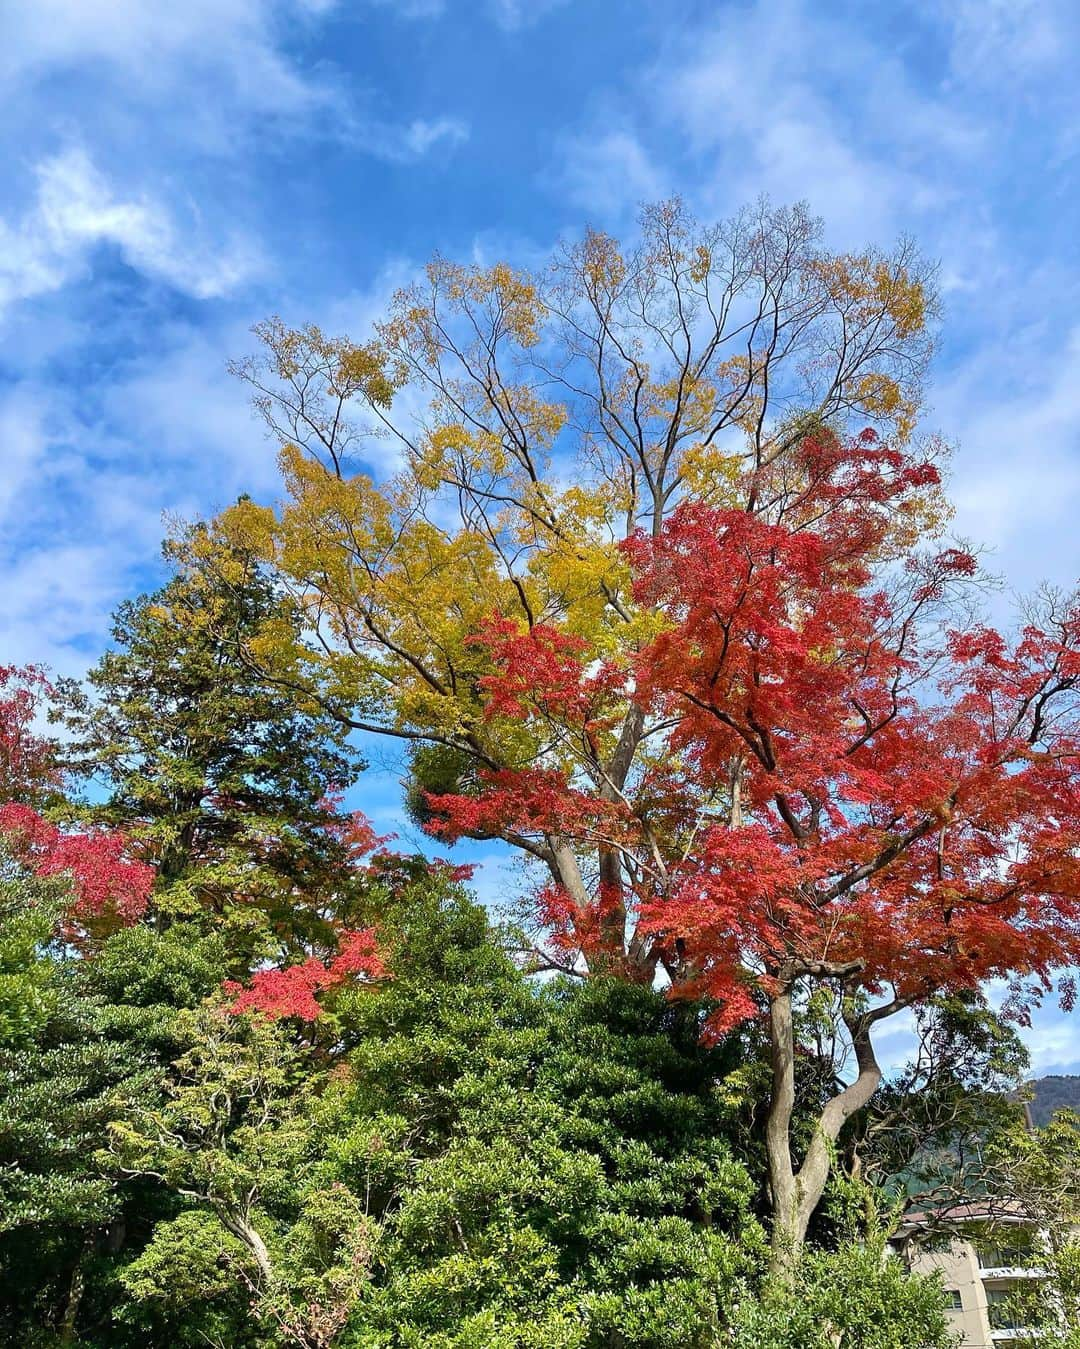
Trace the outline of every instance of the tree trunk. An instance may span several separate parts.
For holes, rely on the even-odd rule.
[[[627,915],[623,894],[623,881],[620,855],[616,849],[602,846],[598,850],[599,892],[597,897],[599,937],[597,956],[604,968],[602,972],[621,973],[626,960]],[[628,969],[627,974],[633,977]]]
[[[791,1151],[791,1128],[795,1099],[792,993],[790,986],[773,998],[770,1007],[770,1053],[772,1072],[772,1092],[766,1124],[766,1150],[773,1217],[771,1267],[775,1275],[786,1278],[796,1264],[812,1217],[822,1197],[831,1171],[836,1140],[846,1120],[868,1102],[882,1078],[870,1038],[871,1019],[844,1016],[852,1040],[858,1072],[855,1080],[827,1102],[815,1124],[813,1135],[800,1166],[796,1170]]]
[[[76,1340],[76,1327],[80,1308],[85,1288],[85,1260],[92,1249],[95,1241],[93,1234],[87,1233],[73,1268],[70,1280],[68,1295],[62,1320],[58,1330],[58,1344],[63,1345],[73,1345]]]
[[[265,1243],[253,1225],[242,1215],[229,1211],[223,1207],[219,1207],[219,1214],[224,1226],[242,1241],[249,1249],[258,1267],[265,1286],[272,1284],[274,1276],[273,1266]]]
[[[791,990],[787,989],[773,999],[770,1005],[769,1029],[772,1089],[765,1133],[766,1151],[772,1212],[772,1269],[777,1274],[787,1271],[795,1261],[805,1230],[799,1231],[799,1192],[792,1161],[790,1131],[795,1098],[794,1079],[794,1043]]]
[[[657,961],[651,942],[632,941],[627,948],[627,910],[621,898],[623,891],[623,874],[620,856],[616,848],[600,846],[597,853],[601,887],[600,898],[606,907],[599,916],[598,939],[587,955],[590,973],[609,975],[640,983],[651,983],[655,976]],[[547,866],[554,882],[564,889],[589,925],[596,921],[595,901],[585,882],[577,855],[568,840],[556,833],[545,836]]]

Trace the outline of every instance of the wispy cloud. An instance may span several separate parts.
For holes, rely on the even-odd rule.
[[[259,266],[258,251],[250,241],[200,239],[197,220],[182,230],[172,213],[159,201],[145,193],[127,195],[115,188],[94,164],[85,150],[74,146],[36,165],[36,195],[20,220],[0,220],[0,314],[12,303],[60,288],[87,265],[95,249],[110,246],[134,269],[201,300],[222,296],[253,275]]]
[[[176,4],[149,4],[142,0],[38,0],[33,4],[5,6],[2,26],[0,81],[10,94],[25,95],[26,87],[52,70],[77,70],[81,75],[104,73],[107,78],[122,79],[129,93],[142,99],[167,100],[177,88],[209,75],[216,83],[216,106],[223,108],[238,102],[255,110],[296,113],[326,104],[329,96],[326,83],[303,71],[287,50],[292,24],[327,15],[334,5],[303,0],[189,0]],[[194,109],[173,108],[176,116],[191,115]]]
[[[664,195],[666,186],[664,178],[635,132],[629,125],[611,126],[595,125],[574,135],[562,138],[558,151],[558,162],[553,177],[558,188],[575,204],[607,221],[634,209],[641,203]]]
[[[4,446],[5,471],[0,488],[0,573],[3,577],[4,604],[0,607],[0,648],[8,659],[44,661],[66,672],[78,669],[106,640],[109,613],[122,598],[145,585],[156,564],[166,515],[190,516],[225,506],[240,490],[268,491],[275,478],[274,457],[250,411],[245,392],[224,369],[225,352],[244,349],[243,326],[231,323],[223,328],[178,324],[158,326],[153,347],[143,344],[125,358],[114,357],[108,379],[94,395],[65,384],[49,388],[38,371],[0,388],[0,441]]]
[[[48,420],[50,403],[43,392],[20,388],[12,392],[0,405],[0,444],[3,448],[3,472],[0,476],[0,535],[9,528],[9,520],[24,491],[31,482],[44,456],[49,440]]]
[[[864,35],[844,15],[796,0],[777,0],[776,4],[726,7],[703,31],[673,39],[648,76],[661,112],[683,135],[703,166],[699,194],[712,208],[727,208],[764,192],[786,199],[804,199],[825,216],[834,238],[860,242],[889,233],[917,214],[945,210],[953,194],[947,166],[954,153],[978,134],[956,110],[945,107],[933,92],[918,86],[893,52]],[[919,152],[933,142],[935,158],[927,162]]]
[[[74,673],[98,653],[116,602],[152,582],[163,513],[207,514],[245,490],[274,494],[274,453],[224,362],[250,349],[249,323],[271,311],[361,337],[392,291],[431,250],[538,265],[554,235],[589,221],[624,233],[639,201],[679,190],[703,216],[722,217],[765,190],[780,202],[805,197],[825,219],[831,245],[888,244],[906,230],[940,263],[946,321],[927,423],[958,443],[953,487],[964,532],[995,546],[993,564],[1025,588],[1045,575],[1066,583],[1078,564],[1074,522],[1080,510],[1080,284],[1075,249],[1080,90],[1069,64],[1080,37],[1076,0],[907,0],[899,6],[806,0],[649,0],[639,5],[533,0],[0,0],[0,149],[9,170],[0,183],[0,454],[0,659],[43,659]],[[1034,1040],[1042,1064],[1074,1059],[1062,1022],[1047,1010]],[[396,827],[398,772],[392,765],[375,792],[381,827]],[[491,899],[518,887],[489,854],[479,882]],[[371,441],[372,469],[393,469],[392,445]]]
[[[377,127],[369,130],[366,137],[370,148],[383,157],[395,162],[407,162],[421,159],[438,146],[449,147],[461,144],[469,138],[470,130],[467,124],[459,118],[441,117],[431,120],[419,118],[404,126]]]
[[[957,525],[961,532],[991,547],[990,566],[1001,565],[1013,587],[1031,589],[1047,576],[1067,585],[1080,570],[1080,554],[1075,545],[1075,522],[1080,516],[1080,329],[1074,328],[1055,342],[1052,358],[1041,340],[1028,341],[1016,334],[1008,347],[974,353],[959,362],[935,391],[935,408],[940,421],[958,430]]]
[[[1075,243],[1068,225],[1076,172],[1047,175],[1038,154],[1061,157],[1080,126],[1080,95],[1066,65],[1080,33],[1080,11],[1064,0],[1015,4],[1002,0],[959,0],[956,5],[913,4],[892,27],[879,14],[794,0],[719,6],[697,21],[667,26],[654,54],[605,91],[577,128],[557,143],[551,182],[571,199],[619,229],[634,203],[658,189],[678,189],[704,216],[722,217],[763,192],[778,201],[807,200],[823,217],[832,246],[890,245],[899,233],[911,233],[940,268],[945,318],[944,338],[931,387],[927,423],[959,444],[954,481],[962,530],[995,548],[997,565],[1025,587],[1046,576],[1068,585],[1079,562],[1067,524],[1080,506],[1080,414],[1075,317],[1080,288],[1074,267],[1052,263]]]
[[[1003,75],[1026,81],[1056,69],[1080,29],[1080,14],[1070,0],[953,0],[948,6],[934,6],[938,17],[951,27],[952,33],[949,55],[952,73],[966,80],[990,83],[1001,93]]]
[[[456,0],[459,14],[467,6],[474,6],[492,19],[499,28],[511,32],[524,28],[538,21],[551,12],[568,4],[570,0],[485,0],[482,5],[475,0]],[[424,19],[437,18],[452,12],[455,0],[366,0],[375,7],[386,10],[403,19]]]
[[[403,19],[423,19],[439,17],[446,12],[446,0],[367,0],[374,7],[388,11]]]
[[[859,242],[894,231],[901,217],[944,206],[950,193],[948,173],[930,174],[912,160],[911,148],[920,136],[931,136],[944,154],[972,133],[909,81],[901,64],[885,51],[876,51],[828,10],[796,0],[778,0],[774,3],[718,6],[707,20],[668,27],[653,53],[615,93],[609,89],[574,134],[562,137],[556,156],[572,200],[617,218],[644,196],[677,188],[705,214],[723,215],[764,193],[785,200],[804,199],[827,217],[834,238]],[[882,113],[882,101],[888,108],[905,107],[903,120]],[[858,69],[873,70],[872,80],[851,77]]]
[[[553,11],[567,4],[570,0],[490,0],[490,9],[495,20],[504,30],[511,31],[523,28],[539,21]]]
[[[355,7],[341,7],[336,0],[186,0],[181,4],[148,4],[141,0],[41,0],[38,4],[9,7],[0,19],[0,101],[25,107],[40,97],[47,121],[55,121],[57,81],[77,80],[92,90],[106,90],[110,116],[99,128],[138,148],[148,120],[159,123],[162,146],[231,158],[250,155],[255,145],[290,133],[343,143],[395,162],[416,161],[436,145],[460,141],[468,135],[464,121],[449,114],[410,119],[389,117],[371,88],[351,80],[333,60],[311,57],[310,49],[321,28],[332,21],[348,26],[362,21]],[[419,0],[404,5],[395,0],[399,13],[418,16],[439,13],[441,3]]]

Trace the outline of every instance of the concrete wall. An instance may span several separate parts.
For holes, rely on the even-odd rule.
[[[991,1339],[986,1293],[975,1249],[968,1241],[954,1240],[947,1249],[930,1251],[918,1247],[911,1253],[910,1263],[912,1270],[926,1274],[941,1271],[945,1290],[957,1292],[962,1306],[948,1313],[955,1329],[963,1334],[963,1349],[990,1349],[995,1342]]]

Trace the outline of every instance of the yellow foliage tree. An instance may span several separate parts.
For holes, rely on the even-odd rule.
[[[276,678],[295,684],[350,725],[409,741],[420,786],[460,789],[479,773],[533,765],[558,769],[603,800],[627,803],[644,818],[650,805],[634,793],[665,742],[628,695],[590,732],[490,715],[479,682],[489,667],[474,635],[494,611],[527,627],[543,624],[584,641],[594,660],[625,661],[658,630],[659,615],[634,602],[622,542],[638,529],[656,535],[680,502],[690,498],[791,521],[800,508],[798,445],[810,434],[874,426],[884,439],[902,443],[914,434],[935,301],[930,270],[906,241],[890,253],[835,254],[822,247],[820,224],[801,206],[776,210],[762,203],[719,225],[699,225],[678,200],[646,208],[632,248],[594,230],[561,248],[538,273],[434,260],[417,283],[399,292],[369,340],[357,342],[270,320],[256,328],[262,352],[234,366],[279,442],[284,498],[273,508],[245,500],[187,539],[193,563],[208,568],[237,544],[268,562],[306,619],[307,640],[299,645],[272,629],[248,646],[247,657]],[[627,857],[551,829],[530,836],[507,828],[500,835],[542,863],[558,887],[583,905],[601,880],[616,894]],[[611,959],[638,977],[651,978],[657,955],[634,931],[631,914],[618,905],[605,917]],[[931,492],[906,505],[896,524],[898,546],[940,523],[944,511]],[[394,465],[378,482],[358,469],[364,462]],[[716,810],[715,793],[704,794],[702,810]]]

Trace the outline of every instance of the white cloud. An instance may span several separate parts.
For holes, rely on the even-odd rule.
[[[1039,150],[1025,144],[1024,150],[1052,181],[1060,167],[1075,157],[1080,141],[1080,95],[1074,75],[1075,53],[1080,43],[1080,9],[1073,0],[953,0],[950,4],[936,7],[934,17],[944,23],[949,39],[948,53],[950,93],[982,101],[990,116],[1003,117],[1014,124],[1026,117],[1036,123],[1046,143]]]
[[[7,471],[0,480],[0,569],[5,601],[0,607],[0,651],[5,659],[42,661],[64,672],[74,672],[105,642],[110,612],[121,599],[144,587],[157,567],[166,514],[189,517],[225,506],[242,490],[265,490],[276,481],[275,454],[249,409],[247,393],[224,369],[225,352],[244,348],[242,324],[206,331],[168,324],[158,331],[154,350],[118,364],[94,399],[68,387],[45,388],[41,376],[24,380],[0,395],[0,436]]]
[[[1020,80],[1039,76],[1060,63],[1075,37],[1078,14],[1073,0],[952,0],[938,12],[951,27],[953,39],[949,50],[953,73],[961,78],[992,82],[1000,92],[1003,73]]]
[[[825,217],[832,237],[847,245],[894,234],[902,221],[946,204],[953,193],[947,170],[948,159],[979,134],[938,100],[912,84],[902,63],[890,52],[870,44],[849,21],[802,0],[777,0],[776,4],[724,7],[715,21],[702,31],[679,34],[642,81],[654,94],[660,117],[676,128],[701,167],[690,193],[704,208],[722,215],[764,192],[784,201],[806,200]],[[934,146],[934,159],[924,161],[919,151]]]
[[[560,166],[555,181],[569,199],[586,210],[609,219],[664,195],[664,180],[640,141],[629,127],[600,128],[563,139],[560,149]]]
[[[13,511],[22,493],[31,482],[45,453],[48,443],[47,419],[48,415],[48,401],[42,392],[17,387],[0,407],[0,447],[3,457],[3,472],[0,476],[0,527],[6,528],[9,516]]]
[[[13,302],[61,288],[84,268],[96,248],[114,247],[128,265],[150,278],[161,281],[200,300],[226,295],[251,276],[258,266],[255,247],[237,240],[193,241],[184,237],[166,206],[146,194],[129,195],[118,192],[81,148],[70,148],[36,166],[36,197],[21,219],[14,222],[0,220],[0,314]]]
[[[549,13],[567,3],[567,0],[490,0],[491,12],[497,24],[505,30],[513,31],[539,21]]]
[[[1002,570],[1014,586],[1029,590],[1043,580],[1070,587],[1080,576],[1080,553],[1075,544],[1075,522],[1080,516],[1080,327],[1069,333],[1025,336],[1015,333],[961,361],[935,391],[934,418],[960,433],[952,493],[957,505],[956,529],[993,549],[990,566]]]
[[[264,426],[250,407],[250,390],[225,369],[228,357],[246,353],[254,342],[246,324],[237,321],[203,330],[179,326],[160,331],[154,349],[146,351],[115,376],[101,398],[101,421],[111,429],[101,437],[102,450],[151,491],[147,508],[158,523],[162,512],[185,515],[214,512],[228,505],[242,491],[261,493],[277,487],[276,446],[268,442]]]
[[[0,651],[14,663],[34,662],[45,665],[59,674],[81,674],[87,665],[86,644],[96,654],[107,636],[108,614],[130,590],[129,558],[107,543],[77,543],[27,553],[5,562],[5,603],[0,612]]]
[[[492,20],[505,31],[510,32],[518,30],[538,21],[550,12],[565,5],[569,0],[486,0],[486,9]],[[448,0],[368,0],[369,4],[382,9],[391,10],[397,17],[405,19],[428,19],[441,17],[448,12]],[[458,0],[462,6],[475,4],[475,0]]]
[[[1076,1023],[1073,1014],[1062,1012],[1058,1007],[1048,1006],[1033,1012],[1031,1028],[1023,1033],[1022,1037],[1031,1055],[1031,1076],[1036,1077],[1053,1073],[1080,1073],[1080,1054],[1078,1048]]]
[[[631,73],[617,95],[607,89],[601,105],[572,137],[563,137],[555,156],[562,172],[553,179],[577,203],[617,218],[639,200],[679,189],[704,215],[725,216],[764,193],[780,201],[807,200],[826,220],[832,241],[847,246],[889,240],[900,228],[942,212],[957,198],[951,165],[986,139],[980,125],[914,83],[899,56],[872,44],[853,24],[806,0],[776,0],[772,4],[721,5],[700,25],[672,25],[650,62]]]
[[[387,156],[396,159],[418,159],[427,154],[431,149],[440,144],[451,145],[459,144],[468,139],[469,127],[458,118],[441,117],[433,120],[416,119],[401,131],[392,131],[387,141]]]
[[[416,161],[436,145],[464,140],[468,129],[461,120],[447,115],[397,123],[375,114],[368,90],[350,86],[333,62],[308,58],[304,40],[340,8],[336,0],[185,0],[177,4],[146,0],[41,0],[0,10],[0,102],[6,94],[15,111],[33,105],[43,80],[58,73],[96,88],[106,114],[93,129],[99,137],[105,128],[139,150],[150,127],[163,146],[235,159],[251,151],[253,139],[299,130],[347,143],[394,162]],[[441,0],[413,0],[397,6],[402,14],[418,16],[440,12]],[[51,92],[42,103],[42,117],[56,121]],[[356,19],[355,11],[342,10],[341,19]]]
[[[129,91],[152,97],[166,97],[198,70],[220,82],[218,92],[222,102],[237,100],[250,107],[292,114],[325,105],[330,95],[325,83],[305,77],[283,49],[287,21],[321,16],[333,7],[325,0],[285,0],[277,5],[268,0],[183,0],[180,4],[157,0],[36,0],[32,3],[5,5],[0,33],[0,84],[14,94],[22,82],[31,81],[50,69],[109,67]],[[195,110],[176,108],[176,116],[192,115]]]
[[[439,17],[446,11],[446,0],[367,0],[377,8],[392,10],[396,16],[405,19],[421,19]]]
[[[926,6],[938,46],[924,64],[889,43],[881,31],[804,0],[721,6],[701,25],[674,30],[649,65],[631,74],[616,106],[609,90],[604,109],[558,151],[559,184],[576,202],[616,220],[642,196],[657,196],[669,187],[653,166],[661,161],[694,207],[707,216],[724,216],[763,191],[779,202],[806,199],[823,217],[832,246],[886,245],[909,229],[930,257],[940,259],[948,343],[934,372],[932,423],[961,446],[955,465],[960,529],[997,549],[997,564],[1027,587],[1044,575],[1067,584],[1079,561],[1071,535],[1080,497],[1080,333],[1068,338],[1078,297],[1074,270],[1049,265],[1061,211],[1049,208],[1041,221],[1036,256],[1011,237],[1014,184],[1000,180],[1002,156],[1021,171],[1031,153],[1027,138],[1011,145],[1013,109],[984,101],[994,83],[1066,86],[1059,69],[1069,46],[1060,42],[1080,17],[1075,5],[963,1],[952,7]],[[1038,127],[1055,144],[1059,127]]]

